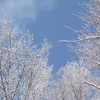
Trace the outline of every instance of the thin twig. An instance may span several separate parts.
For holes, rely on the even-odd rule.
[[[13,91],[9,93],[4,95],[1,99],[2,100],[3,100],[3,98],[8,96],[14,92],[16,92],[16,90]]]

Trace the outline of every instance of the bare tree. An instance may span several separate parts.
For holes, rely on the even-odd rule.
[[[45,94],[44,94],[47,87],[48,87],[50,76],[51,78],[51,73],[52,67],[50,66],[48,66],[48,60],[49,50],[52,46],[51,43],[48,43],[47,39],[44,39],[44,41],[42,44],[41,48],[37,48],[37,46],[35,45],[33,45],[33,37],[34,36],[30,35],[29,31],[25,30],[20,30],[17,28],[13,28],[11,24],[11,19],[4,15],[5,16],[1,19],[0,20],[0,100],[40,100],[44,98]]]
[[[56,84],[57,88],[55,88],[56,90],[57,95],[56,93],[57,100],[95,100],[93,99],[98,100],[96,99],[95,98],[95,94],[96,96],[99,92],[99,91],[95,89],[95,88],[90,85],[90,86],[83,81],[92,81],[93,78],[92,77],[89,70],[85,68],[85,66],[83,62],[82,61],[78,62],[74,62],[76,61],[70,63],[66,63],[68,64],[64,67],[63,67],[58,71],[57,75],[58,81],[57,79]],[[56,100],[55,98],[54,100]]]
[[[76,53],[79,58],[79,59],[83,59],[85,64],[87,64],[86,68],[91,69],[91,71],[93,74],[94,72],[96,76],[97,74],[97,78],[99,78],[100,68],[100,1],[98,0],[90,0],[90,2],[88,3],[86,3],[82,5],[79,2],[79,4],[86,13],[80,12],[80,15],[76,15],[84,22],[84,24],[82,28],[84,29],[80,30],[75,30],[71,28],[67,27],[68,28],[74,31],[74,32],[78,32],[79,33],[78,38],[78,40],[70,41],[63,40],[60,42],[68,42],[72,43],[70,42],[74,43],[70,45],[70,46],[75,53]],[[94,83],[90,83],[86,82],[89,86],[90,84],[95,87],[97,86],[99,90],[100,86],[100,80],[97,80],[97,82],[94,86]],[[97,84],[99,85],[96,85]]]
[[[99,61],[100,56],[99,58],[100,54],[99,56],[100,46],[99,48],[100,44],[99,46],[100,36],[100,11],[99,13],[100,7],[100,2],[97,0],[92,0],[88,3],[85,3],[84,6],[86,7],[84,7],[80,4],[79,4],[86,12],[87,13],[80,12],[80,15],[77,15],[78,17],[84,21],[84,26],[82,28],[84,29],[80,30],[76,30],[66,26],[68,28],[74,31],[74,32],[78,32],[79,34],[78,39],[80,40],[73,41],[69,41],[63,40],[59,42],[71,42],[76,44],[70,47],[77,53],[79,57],[88,61],[91,63],[91,67],[97,66],[98,69],[100,64],[99,63],[100,59]]]
[[[70,45],[71,47],[78,56],[80,60],[79,62],[75,62],[75,61],[68,63],[67,63],[65,67],[60,68],[55,77],[51,74],[52,68],[52,66],[48,66],[48,62],[49,50],[52,46],[51,43],[48,43],[47,39],[44,39],[39,49],[36,44],[34,46],[33,37],[29,32],[28,30],[20,30],[17,28],[12,26],[11,23],[12,19],[7,17],[6,15],[1,19],[0,20],[0,100],[91,100],[99,100],[100,96],[100,74],[99,76],[100,68],[100,15],[100,2],[97,0],[92,0],[88,3],[85,3],[84,8],[80,3],[79,5],[87,12],[85,13],[81,12],[79,18],[83,20],[84,21],[84,25],[82,30],[78,31],[71,28],[70,29],[74,31],[79,33],[79,37],[78,35],[79,40],[74,41],[70,41],[62,40],[65,42],[73,42],[74,44],[75,45]],[[96,74],[93,73],[94,69],[95,71]]]

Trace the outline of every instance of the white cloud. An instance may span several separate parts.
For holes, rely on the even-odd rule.
[[[11,14],[12,18],[13,16],[15,20],[15,18],[18,20],[25,21],[23,20],[28,20],[29,19],[34,21],[35,20],[37,15],[38,15],[38,12],[42,10],[43,11],[48,11],[53,9],[55,5],[55,1],[57,0],[1,0],[0,3],[0,8],[1,10],[4,9],[4,11],[10,14]]]

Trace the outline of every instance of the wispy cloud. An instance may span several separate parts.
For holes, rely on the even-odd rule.
[[[10,14],[11,14],[12,18],[13,16],[15,20],[16,17],[17,20],[21,20],[21,21],[25,20],[29,20],[29,19],[33,21],[35,20],[37,15],[38,15],[38,12],[42,10],[43,11],[49,11],[53,9],[55,5],[55,1],[57,0],[0,0],[0,7],[1,11],[2,9],[6,12]]]

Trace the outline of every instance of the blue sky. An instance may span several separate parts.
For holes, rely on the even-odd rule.
[[[78,5],[77,1],[81,3],[83,3],[88,1],[90,0],[28,0],[28,3],[27,0],[0,0],[0,7],[1,11],[2,9],[13,17],[13,20],[14,24],[15,24],[21,28],[22,28],[24,24],[27,30],[28,29],[32,35],[33,33],[34,35],[34,44],[38,44],[43,41],[43,38],[47,37],[49,42],[52,42],[53,46],[51,50],[50,49],[51,54],[49,57],[49,65],[54,65],[54,71],[57,71],[61,66],[65,66],[67,62],[72,60],[70,59],[76,55],[72,52],[69,52],[69,49],[67,45],[66,47],[66,43],[60,43],[57,41],[61,40],[65,40],[77,39],[77,33],[74,33],[70,30],[64,27],[67,26],[71,27],[75,29],[81,29],[82,23],[81,19],[80,21],[76,16],[73,16],[73,13],[78,14],[79,11],[82,11],[81,7]]]

